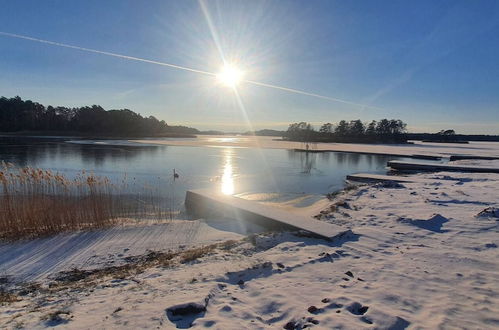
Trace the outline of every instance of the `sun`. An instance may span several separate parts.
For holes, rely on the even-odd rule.
[[[235,88],[242,80],[244,73],[239,69],[233,65],[227,64],[226,64],[217,75],[217,80],[222,84],[226,86],[231,88]]]

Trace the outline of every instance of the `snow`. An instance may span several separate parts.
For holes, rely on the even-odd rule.
[[[480,156],[499,157],[499,143],[495,142],[471,142],[467,144],[441,143],[427,143],[413,140],[414,144],[371,144],[337,143],[310,143],[310,149],[317,150],[347,152],[388,154],[402,156],[421,155],[440,156],[447,157],[451,155],[471,155]],[[305,149],[304,143],[285,141],[271,137],[241,136],[204,136],[200,135],[195,139],[163,139],[131,140],[129,142],[148,144],[180,146],[232,147],[274,148],[279,149]]]
[[[0,324],[6,327],[44,328],[57,325],[59,329],[118,328],[172,328],[179,327],[231,329],[301,328],[305,327],[361,329],[450,328],[489,329],[499,327],[499,220],[497,216],[499,174],[441,173],[415,175],[415,182],[392,185],[383,184],[363,185],[339,194],[327,204],[321,201],[322,210],[318,221],[325,221],[352,229],[353,234],[346,238],[330,242],[291,233],[261,233],[252,238],[253,244],[244,240],[231,249],[218,249],[191,262],[147,268],[144,272],[122,278],[105,277],[86,285],[27,293],[20,301],[0,306]],[[318,213],[318,208],[305,204],[299,212],[312,216]],[[9,249],[3,246],[2,256]]]
[[[49,237],[10,243],[0,243],[0,276],[9,277],[16,281],[28,281],[41,280],[59,272],[69,270],[73,268],[89,269],[122,264],[127,257],[143,254],[151,250],[163,250],[185,248],[201,244],[206,244],[233,239],[240,239],[243,235],[235,232],[216,229],[204,222],[195,220],[173,220],[162,223],[137,223],[100,230],[64,233]]]

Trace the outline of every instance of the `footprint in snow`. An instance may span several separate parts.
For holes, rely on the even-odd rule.
[[[434,214],[431,218],[424,220],[420,219],[400,218],[399,217],[398,221],[405,224],[412,225],[420,228],[439,233],[443,233],[448,231],[442,229],[443,224],[450,220],[439,214]]]
[[[197,318],[203,318],[206,312],[206,306],[196,303],[191,302],[191,303],[182,304],[173,306],[166,309],[167,318],[179,328],[183,329],[190,328],[192,324]]]
[[[347,310],[351,312],[352,314],[357,315],[364,315],[367,311],[369,308],[368,306],[364,306],[361,304],[357,302],[353,302],[352,304],[347,307]]]

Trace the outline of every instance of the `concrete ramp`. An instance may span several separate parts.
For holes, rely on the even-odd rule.
[[[422,180],[408,177],[401,176],[387,175],[383,175],[364,173],[355,174],[347,175],[346,179],[351,181],[368,183],[379,182],[391,182],[404,183],[419,182]]]
[[[483,156],[465,155],[451,155],[450,157],[450,161],[463,160],[499,160],[499,156]]]
[[[266,227],[299,230],[303,230],[324,238],[331,239],[338,237],[350,232],[350,230],[331,224],[308,217],[288,212],[256,202],[228,195],[224,195],[215,191],[202,189],[187,191],[185,204],[188,212],[198,217],[223,216],[229,218],[242,219],[248,221],[255,222]]]
[[[449,171],[468,172],[491,173],[499,173],[499,168],[494,168],[478,166],[457,165],[449,164],[436,164],[411,162],[399,161],[389,161],[387,165],[392,168],[398,170],[405,171],[428,171],[432,172],[441,171]]]

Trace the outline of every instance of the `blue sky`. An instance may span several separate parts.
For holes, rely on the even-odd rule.
[[[73,106],[99,104],[108,109],[128,108],[145,115],[153,115],[172,124],[182,124],[204,129],[219,129],[227,131],[245,131],[250,127],[284,129],[290,122],[307,121],[316,124],[361,118],[366,121],[383,118],[399,118],[408,123],[411,131],[435,131],[453,128],[458,132],[499,134],[499,1],[246,1],[204,1],[224,57],[244,69],[246,79],[286,87],[371,106],[363,107],[242,83],[238,87],[241,104],[230,88],[221,85],[211,76],[0,35],[0,95],[11,97],[16,95],[45,104]],[[216,73],[223,64],[200,1],[112,1],[52,1],[0,0],[0,31],[173,64]]]

